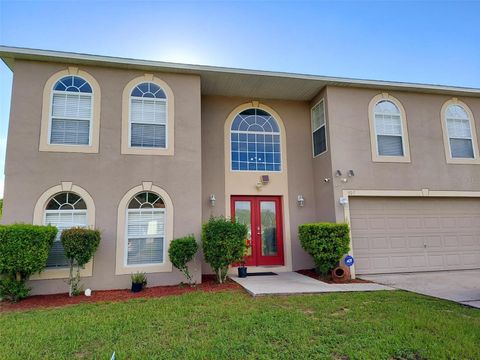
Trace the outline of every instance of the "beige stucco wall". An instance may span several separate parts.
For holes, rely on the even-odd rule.
[[[44,191],[64,181],[70,181],[86,190],[92,196],[96,210],[95,226],[102,231],[102,241],[94,259],[93,276],[83,279],[84,286],[96,289],[109,289],[130,287],[130,275],[115,275],[115,262],[117,223],[117,208],[122,197],[131,189],[146,181],[160,187],[168,193],[174,205],[174,238],[192,233],[199,239],[202,217],[201,161],[200,80],[198,76],[152,73],[157,77],[168,83],[175,95],[175,156],[121,155],[122,91],[129,81],[145,73],[138,71],[82,66],[78,68],[88,72],[97,80],[101,88],[100,150],[98,154],[38,152],[39,144],[43,86],[52,74],[65,68],[62,64],[16,61],[7,151],[4,212],[3,223],[21,222],[32,223],[34,205]],[[30,282],[34,293],[48,293],[67,291],[67,286],[63,280],[40,280]],[[174,268],[173,272],[148,274],[149,285],[174,284],[185,280]],[[199,271],[201,265],[198,260],[191,266]],[[199,282],[200,272],[193,270]]]
[[[320,222],[335,222],[334,193],[334,179],[332,175],[332,152],[336,150],[334,148],[332,151],[330,137],[330,108],[325,88],[310,102],[310,107],[314,106],[323,99],[324,101],[325,112],[327,125],[326,126],[327,151],[313,158],[313,175],[316,209],[316,220]],[[310,136],[310,143],[312,143],[312,139]]]
[[[230,194],[243,195],[281,195],[284,200],[285,271],[313,267],[312,259],[301,249],[297,234],[298,225],[307,222],[345,220],[344,208],[338,203],[345,190],[382,190],[409,191],[422,194],[422,189],[433,191],[480,191],[480,165],[447,164],[440,115],[442,106],[451,96],[392,91],[388,93],[400,101],[405,109],[408,128],[411,163],[372,162],[368,112],[368,105],[372,98],[386,90],[334,87],[327,87],[309,102],[214,96],[200,96],[200,77],[189,75],[150,73],[168,84],[174,94],[175,140],[174,156],[121,154],[122,96],[125,85],[135,78],[145,75],[142,71],[83,66],[78,68],[94,76],[101,89],[100,142],[99,153],[39,152],[43,88],[50,75],[67,68],[64,64],[16,61],[6,163],[6,177],[3,223],[32,222],[35,203],[46,190],[65,182],[80,187],[90,194],[95,204],[95,226],[102,231],[102,242],[93,262],[93,276],[82,280],[87,288],[106,289],[130,287],[129,275],[115,275],[117,232],[117,214],[119,202],[130,189],[149,182],[167,192],[172,201],[174,209],[173,238],[194,233],[199,240],[202,223],[212,216],[229,215]],[[282,174],[271,173],[271,183],[259,191],[254,186],[263,172],[231,173],[225,156],[226,122],[236,108],[247,103],[257,104],[271,110],[281,123],[284,165]],[[327,117],[327,152],[313,159],[310,109],[323,98]],[[66,291],[64,279],[32,281],[33,293],[48,293]],[[185,279],[176,271],[148,274],[150,285],[175,284]],[[468,105],[476,120],[480,119],[480,98],[458,98]],[[199,282],[201,269],[206,273],[211,271],[199,255],[191,268]],[[306,205],[302,208],[297,206],[297,195],[303,195]],[[216,195],[216,205],[212,208],[209,202],[210,193]],[[347,177],[347,170],[355,171],[355,177]],[[334,174],[337,169],[344,173],[340,178]]]
[[[298,240],[297,231],[298,225],[316,220],[315,193],[313,183],[313,173],[310,126],[310,108],[308,102],[304,102],[210,96],[202,96],[202,103],[202,192],[203,220],[207,221],[210,216],[229,215],[226,210],[230,203],[227,193],[232,193],[232,182],[238,187],[237,195],[281,195],[286,199],[288,208],[284,210],[284,215],[289,217],[286,222],[291,225],[288,230],[289,234],[284,234],[284,242],[290,241],[291,259],[285,259],[292,269],[308,268],[312,266],[310,257],[302,250]],[[270,108],[278,114],[285,128],[287,169],[283,175],[268,172],[236,173],[231,173],[229,168],[225,169],[225,160],[224,145],[225,134],[224,127],[227,119],[234,109],[241,105],[252,101],[260,106],[265,106]],[[271,183],[258,192],[255,188],[255,184],[263,173],[271,175]],[[306,207],[298,208],[296,199],[299,194],[303,195],[306,200]],[[209,194],[215,194],[217,200],[215,207],[211,207],[208,200]],[[203,267],[205,272],[210,272],[209,266],[205,263]],[[277,189],[279,183],[284,184]]]
[[[473,164],[447,164],[445,154],[441,120],[441,110],[444,103],[452,98],[452,96],[394,91],[388,92],[402,103],[406,113],[409,137],[411,163],[384,163],[372,162],[368,113],[368,105],[371,99],[378,94],[387,91],[353,88],[327,87],[329,113],[330,146],[332,150],[332,170],[339,169],[345,174],[348,169],[354,170],[355,176],[343,184],[339,178],[333,178],[335,208],[337,221],[344,221],[343,208],[338,202],[343,190],[418,190],[425,189],[443,191],[478,191],[480,187],[480,166]],[[480,118],[480,98],[459,97],[459,99],[469,106],[477,122]],[[477,124],[477,139],[479,129]]]

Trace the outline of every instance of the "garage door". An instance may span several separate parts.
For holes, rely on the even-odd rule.
[[[480,200],[464,198],[374,198],[350,197],[350,211],[353,249],[355,258],[356,272],[362,274],[448,270],[480,268]]]

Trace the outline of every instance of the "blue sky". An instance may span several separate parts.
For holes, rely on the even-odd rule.
[[[352,2],[304,1],[217,1],[213,2],[157,1],[0,1],[0,44],[5,45],[191,63],[347,77],[480,87],[480,2],[444,1],[403,2],[399,1]],[[12,75],[3,62],[0,66],[0,169],[3,169],[8,122]],[[0,196],[3,191],[3,178],[0,174]]]

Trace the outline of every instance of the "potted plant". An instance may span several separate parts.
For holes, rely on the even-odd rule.
[[[250,240],[247,240],[246,245],[245,252],[238,268],[238,277],[241,278],[246,278],[247,276],[247,267],[245,266],[246,260],[247,255],[248,257],[248,252],[250,245]]]
[[[135,293],[135,292],[139,292],[142,291],[145,286],[146,286],[147,282],[146,274],[141,272],[137,272],[137,273],[131,275],[132,282],[131,291]]]

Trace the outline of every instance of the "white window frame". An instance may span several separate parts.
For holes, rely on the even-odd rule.
[[[44,213],[44,217],[43,224],[48,226],[46,216],[47,218],[47,214],[59,213],[64,214],[70,213],[71,214],[84,214],[86,217],[86,223],[83,227],[87,228],[89,227],[88,222],[88,209],[84,209],[74,210],[70,209],[66,210],[57,209],[59,210],[45,210]],[[57,236],[59,235],[58,233]]]
[[[61,192],[71,192],[81,197],[85,203],[87,214],[87,222],[88,228],[93,229],[95,228],[95,205],[93,200],[89,193],[84,189],[70,182],[61,182],[61,183],[48,189],[40,196],[35,205],[33,213],[33,225],[44,225],[44,218],[47,205],[50,200],[56,195]],[[69,268],[48,268],[40,273],[34,274],[30,277],[30,280],[61,279],[68,279],[69,275]],[[89,277],[93,275],[93,264],[95,257],[80,270],[80,277]],[[86,209],[78,209],[82,211]]]
[[[49,210],[45,209],[43,212],[43,225],[51,225],[47,221],[47,214],[80,214],[85,215],[85,224],[81,225],[77,224],[72,224],[71,228],[72,227],[79,227],[88,228],[89,226],[88,212],[88,208],[75,210],[76,209],[66,209],[62,210],[61,208],[54,210]],[[73,206],[81,200],[86,204],[85,200],[79,195],[73,192],[69,191],[63,191],[58,193],[53,196],[46,202],[45,206],[47,206],[49,202],[53,199],[58,195],[62,193],[72,193],[80,197],[74,204],[70,204]],[[60,242],[61,232],[64,230],[58,229],[57,225],[53,224],[52,226],[56,226],[59,231],[58,232],[53,242]],[[54,266],[52,267],[46,267],[47,270],[54,269],[61,269],[66,267],[64,266]],[[65,204],[59,204],[61,206]]]
[[[480,164],[480,154],[478,144],[476,129],[476,125],[474,116],[469,106],[464,102],[456,98],[451,98],[444,103],[440,111],[441,129],[442,127],[446,164]],[[450,105],[457,105],[463,108],[463,109],[467,114],[469,119],[470,129],[472,139],[471,139],[473,148],[474,158],[452,158],[451,154],[450,141],[447,125],[446,111]]]
[[[311,109],[311,126],[312,148],[312,152],[313,158],[320,156],[328,151],[328,145],[327,128],[327,124],[326,111],[325,107],[326,103],[323,98],[315,104]],[[325,150],[322,152],[316,155],[315,154],[314,132],[315,132],[323,127],[325,127]],[[323,103],[323,112],[324,124],[315,129],[314,130],[314,125],[313,112],[316,107],[320,106],[321,103]]]
[[[236,114],[232,121],[230,125],[229,143],[229,147],[230,171],[236,173],[273,173],[282,173],[283,171],[284,163],[282,145],[282,130],[277,118],[268,111],[259,107],[252,106],[252,107],[244,109]],[[245,134],[248,136],[249,134],[258,135],[278,135],[280,148],[279,152],[280,158],[280,170],[239,170],[241,169],[235,170],[233,169],[232,148],[232,140],[231,133],[241,134]],[[251,109],[256,109],[261,110],[266,112],[274,119],[280,131],[276,132],[273,131],[271,132],[253,131],[231,130],[233,123],[238,115],[242,112]]]
[[[167,213],[165,208],[146,208],[132,209],[128,209],[128,204],[127,206],[125,226],[124,262],[123,266],[126,268],[136,268],[144,266],[148,266],[163,265],[165,264],[166,251],[167,243],[166,239],[167,229]],[[144,210],[150,210],[157,211],[163,214],[164,221],[162,239],[163,237],[163,251],[162,262],[152,263],[132,264],[128,265],[128,242],[130,238],[128,234],[129,213],[138,213]],[[146,236],[138,237],[139,238],[143,238]],[[132,237],[133,240],[136,237]]]
[[[408,129],[406,114],[405,110],[401,102],[396,98],[387,93],[381,93],[372,98],[368,106],[368,116],[370,132],[371,151],[372,161],[374,162],[411,163]],[[392,103],[396,106],[400,113],[401,134],[403,151],[403,156],[399,156],[379,155],[378,144],[378,135],[376,129],[376,105],[382,101],[388,101]]]
[[[377,155],[382,157],[386,156],[399,157],[404,157],[406,152],[405,150],[404,131],[402,120],[402,116],[401,111],[398,107],[393,101],[386,99],[381,99],[375,103],[374,108],[374,123],[376,142],[376,147]],[[397,135],[385,134],[377,132],[377,115],[386,115],[391,116],[391,114],[378,112],[376,111],[377,105],[381,102],[389,102],[397,108],[399,112],[398,114],[399,118],[401,134]],[[378,137],[381,136],[401,137],[402,143],[402,155],[381,155],[379,152],[378,142],[379,144]]]
[[[476,159],[478,155],[475,148],[474,143],[473,133],[472,122],[465,108],[459,104],[449,104],[445,110],[445,118],[447,133],[449,150],[450,152],[450,157],[453,159],[468,159],[472,160]],[[450,139],[470,140],[472,148],[473,158],[466,158],[454,157],[452,151]],[[470,132],[470,137],[455,137],[450,135],[449,128],[448,124],[449,120],[455,120],[468,121],[468,124]],[[462,108],[465,112],[467,114],[467,118],[453,118],[447,116],[447,112],[450,106],[458,106]]]
[[[163,87],[156,83],[152,81],[145,81],[137,84],[133,86],[130,90],[129,102],[128,127],[128,149],[151,149],[168,150],[169,145],[168,132],[169,121],[168,100],[168,96],[166,91]],[[165,105],[165,147],[148,147],[132,146],[131,141],[132,123],[139,124],[149,124],[151,123],[132,122],[132,100],[146,100],[144,99],[151,100],[158,102],[163,102]],[[159,86],[161,90],[165,93],[165,98],[148,98],[133,96],[131,94],[136,87],[141,84],[147,82],[149,82]]]
[[[174,220],[173,216],[175,211],[172,200],[166,191],[158,186],[149,181],[145,181],[141,184],[130,189],[122,198],[118,206],[117,217],[116,251],[115,262],[115,275],[128,275],[138,271],[148,273],[153,273],[172,272],[173,266],[167,255],[169,246],[173,238]],[[145,191],[154,193],[162,199],[165,206],[164,229],[165,233],[164,240],[164,264],[157,263],[149,265],[141,265],[133,264],[130,266],[125,266],[125,260],[128,243],[125,244],[128,236],[127,232],[127,215],[128,207],[133,198],[141,192]]]
[[[92,145],[92,130],[94,110],[94,87],[84,77],[77,75],[66,75],[69,76],[74,76],[80,78],[89,84],[92,90],[92,93],[70,92],[66,91],[54,90],[56,83],[64,77],[60,77],[53,85],[50,92],[50,109],[48,125],[48,132],[47,145],[59,146],[76,147],[82,146],[86,147]],[[90,98],[91,105],[90,118],[88,119],[89,123],[89,135],[88,144],[55,144],[51,143],[51,134],[53,117],[53,102],[54,94],[75,94],[87,96]],[[76,120],[87,121],[87,119],[83,119],[70,117],[64,117],[61,119],[70,120]]]

